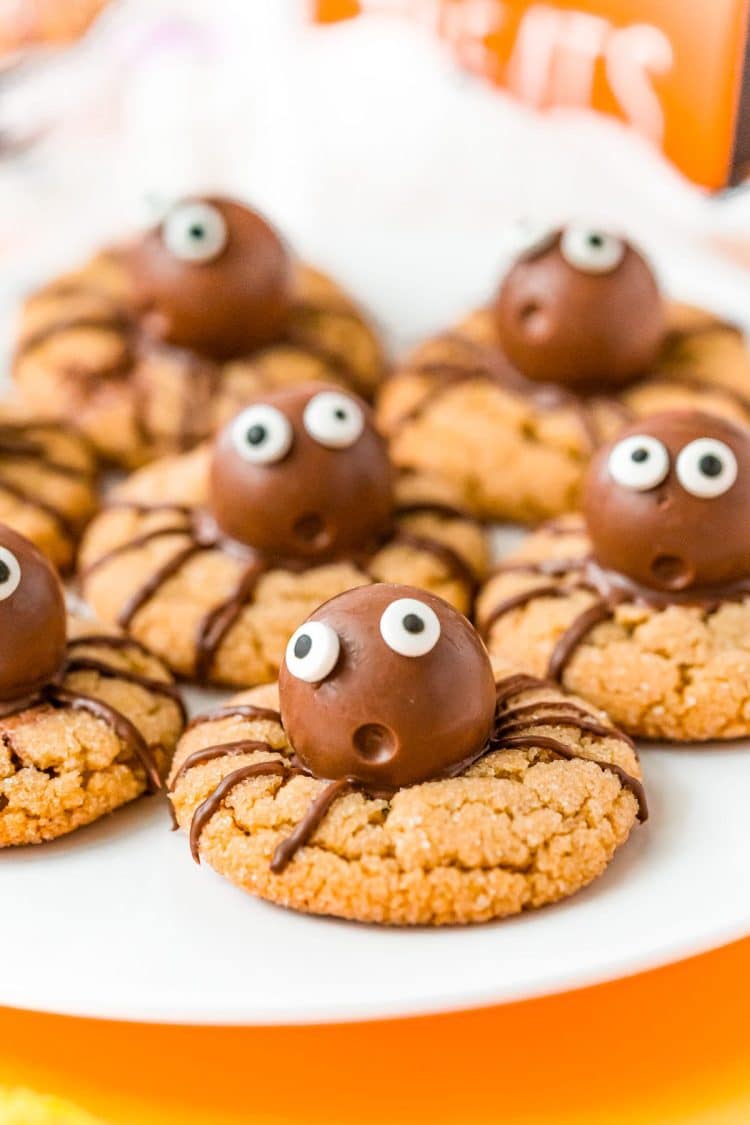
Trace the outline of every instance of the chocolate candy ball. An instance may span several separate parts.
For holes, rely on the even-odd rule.
[[[588,471],[584,488],[584,511],[595,559],[604,567],[660,592],[720,588],[750,577],[750,430],[697,411],[663,413],[633,424],[596,455]]]
[[[29,541],[6,526],[0,524],[0,675],[0,702],[7,703],[30,695],[50,681],[59,671],[64,661],[66,649],[66,613],[62,587],[53,567]]]
[[[532,380],[560,384],[574,390],[603,391],[617,388],[647,372],[659,353],[665,330],[664,306],[653,273],[642,255],[631,245],[603,231],[569,226],[563,230],[537,230],[504,279],[493,304],[502,350],[523,375]]]
[[[280,237],[259,214],[235,201],[213,197],[202,199],[186,199],[174,205],[158,227],[149,231],[126,252],[135,298],[142,314],[145,331],[166,342],[221,360],[243,355],[279,338],[290,308],[291,264]]]
[[[401,787],[455,774],[482,752],[493,729],[497,692],[488,655],[478,635],[468,620],[440,598],[414,588],[385,583],[350,590],[321,606],[291,638],[279,676],[280,704],[284,728],[297,755],[315,776],[326,779],[352,778],[375,791],[389,792]]]
[[[325,384],[305,384],[269,393],[253,401],[220,432],[214,444],[210,484],[210,508],[221,530],[229,537],[277,558],[313,562],[351,555],[367,549],[390,528],[393,511],[392,471],[384,442],[375,429],[369,407],[353,393]]]

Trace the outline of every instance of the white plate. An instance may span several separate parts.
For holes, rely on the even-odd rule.
[[[193,865],[184,835],[170,833],[163,800],[149,797],[93,826],[44,847],[12,849],[0,854],[0,900],[3,904],[0,963],[13,969],[0,975],[0,1004],[51,1012],[144,1021],[211,1024],[301,1023],[407,1015],[502,1002],[562,990],[632,973],[715,946],[750,932],[750,896],[746,893],[750,840],[747,793],[750,774],[750,747],[683,750],[648,748],[643,755],[652,815],[647,825],[636,829],[603,878],[569,901],[513,920],[469,928],[394,930],[302,916],[252,899],[209,870]]]

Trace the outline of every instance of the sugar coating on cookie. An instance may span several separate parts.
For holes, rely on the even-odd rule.
[[[533,677],[507,673],[496,682],[484,648],[469,624],[449,606],[408,587],[378,586],[345,593],[320,609],[290,640],[279,688],[258,689],[194,720],[178,749],[169,785],[176,822],[189,831],[193,854],[251,892],[301,910],[396,924],[468,922],[500,917],[571,894],[601,872],[647,806],[633,745],[601,715]]]
[[[646,260],[626,241],[610,232],[575,226],[528,225],[515,237],[516,256],[495,297],[454,326],[418,346],[383,385],[378,398],[378,425],[388,437],[392,457],[398,468],[444,477],[459,493],[465,505],[481,517],[535,523],[579,508],[583,475],[594,452],[637,418],[675,409],[700,409],[744,423],[750,422],[750,352],[736,327],[665,299]]]
[[[585,489],[584,522],[568,521],[542,529],[499,566],[478,598],[478,617],[492,652],[561,683],[604,708],[630,733],[681,741],[739,737],[748,733],[746,688],[750,667],[746,625],[750,620],[750,545],[745,514],[750,496],[750,433],[723,420],[692,411],[654,416],[635,425],[602,450],[590,468]]]
[[[277,233],[253,210],[233,200],[216,197],[193,197],[173,202],[156,226],[128,243],[100,253],[84,268],[54,281],[30,297],[24,307],[14,363],[14,378],[30,410],[77,423],[106,458],[134,467],[162,454],[189,449],[212,433],[258,391],[322,378],[371,396],[384,371],[384,359],[378,338],[355,303],[330,279],[310,267],[293,260]]]
[[[73,621],[74,635],[69,636],[62,588],[54,569],[29,541],[0,524],[0,628],[4,640],[0,654],[0,846],[39,842],[65,833],[132,799],[146,788],[160,789],[162,771],[185,721],[180,695],[162,664],[135,641],[115,635],[99,634]]]
[[[470,611],[476,584],[486,569],[487,545],[484,531],[446,492],[408,474],[395,483],[386,451],[366,404],[351,393],[318,383],[259,396],[224,429],[212,446],[144,469],[122,487],[88,530],[81,552],[83,590],[99,616],[127,630],[162,656],[178,674],[241,686],[275,679],[290,634],[318,605],[346,589],[382,581],[406,582],[445,597],[464,612]]]

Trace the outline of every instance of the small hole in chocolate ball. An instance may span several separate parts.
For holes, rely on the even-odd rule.
[[[307,634],[301,634],[297,639],[294,646],[294,653],[295,657],[302,659],[308,655],[312,647],[312,638]]]
[[[382,764],[391,760],[396,754],[398,747],[397,741],[392,731],[379,723],[370,723],[360,726],[355,732],[353,738],[353,746],[357,754],[366,761],[377,764]]]
[[[723,470],[724,466],[720,458],[713,454],[706,454],[700,458],[698,465],[700,470],[703,475],[709,478],[715,478],[719,476]]]
[[[297,540],[309,546],[323,547],[329,542],[331,537],[324,521],[317,513],[307,513],[296,520],[293,526],[293,533]]]
[[[405,631],[411,634],[418,634],[423,632],[425,628],[425,624],[422,618],[415,614],[411,613],[405,615],[402,621]]]
[[[10,569],[6,563],[0,560],[0,584],[6,582],[10,576]]]
[[[650,566],[651,572],[660,585],[669,589],[677,590],[682,589],[689,585],[694,575],[693,569],[687,561],[676,555],[665,554],[656,556],[652,561]]]
[[[255,424],[248,429],[246,433],[246,440],[248,444],[256,447],[261,444],[267,438],[267,430],[265,426],[261,424]]]
[[[528,301],[521,306],[519,310],[519,318],[523,323],[532,319],[541,311],[541,307],[537,301]]]

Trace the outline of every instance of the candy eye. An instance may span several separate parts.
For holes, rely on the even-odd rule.
[[[563,257],[572,267],[590,273],[605,273],[613,271],[620,264],[625,252],[624,242],[612,235],[598,230],[570,227],[565,230],[561,239],[560,250]]]
[[[557,228],[547,223],[527,217],[523,217],[506,229],[502,238],[503,248],[508,255],[515,258],[526,257],[539,253],[553,242],[557,233]]]
[[[644,491],[655,487],[665,479],[669,470],[669,453],[662,442],[650,435],[635,435],[624,439],[616,445],[609,456],[608,465],[609,473],[616,482],[626,488],[636,491]]]
[[[216,258],[226,246],[228,236],[225,220],[219,211],[209,204],[198,202],[180,204],[171,211],[164,221],[162,227],[162,237],[167,248],[174,256],[182,260],[194,262],[206,262]]]
[[[265,404],[257,404],[247,408],[234,419],[231,429],[232,440],[240,456],[249,462],[256,464],[268,464],[280,461],[290,449],[293,441],[293,429],[287,417],[275,407]]]
[[[303,421],[308,434],[316,441],[325,446],[336,449],[351,447],[362,434],[365,423],[364,413],[360,407],[350,396],[334,391],[326,391],[315,395],[307,404],[304,410]]]
[[[326,678],[336,665],[340,652],[340,641],[336,632],[327,624],[317,621],[309,621],[297,629],[288,642],[285,658],[287,669],[296,678],[309,683],[317,683]]]
[[[700,438],[691,442],[680,451],[676,463],[676,472],[678,479],[686,491],[695,496],[705,498],[716,497],[728,491],[736,481],[738,473],[738,467],[735,455],[730,447],[720,440],[709,438]]]
[[[0,547],[0,600],[4,600],[10,597],[17,589],[21,580],[21,568],[15,555],[8,548]]]
[[[384,641],[392,650],[404,656],[411,657],[423,656],[432,650],[440,639],[441,629],[439,620],[433,609],[421,601],[411,598],[402,598],[391,603],[382,614],[380,621],[380,631]]]

